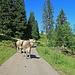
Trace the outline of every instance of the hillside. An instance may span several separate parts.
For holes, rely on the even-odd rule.
[[[37,49],[38,53],[50,64],[57,70],[60,75],[64,75],[64,73],[67,75],[75,75],[75,58],[71,57],[73,56],[66,55],[60,50],[59,50],[57,46],[56,48],[58,49],[56,50],[55,51],[53,47],[49,47],[49,45],[47,45],[46,36],[45,35],[41,35],[41,39],[38,39],[40,40],[36,42],[39,43],[36,45],[38,45],[36,49]],[[66,50],[69,51],[69,50],[70,49]]]

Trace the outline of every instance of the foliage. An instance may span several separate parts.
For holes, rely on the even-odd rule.
[[[71,35],[71,30],[68,24],[66,24],[61,26],[60,26],[57,32],[57,44],[60,46],[64,45],[65,46],[69,47],[71,37],[72,33]]]
[[[47,46],[50,47],[55,47],[56,45],[56,41],[52,39],[48,41]]]
[[[51,39],[53,34],[52,35],[53,30],[53,26],[54,22],[53,17],[53,7],[50,1],[51,0],[45,0],[43,7],[43,12],[42,17],[43,27],[45,32],[48,39]]]
[[[19,38],[23,38],[25,34],[26,25],[27,21],[26,16],[26,12],[24,8],[23,0],[6,0],[8,1],[3,0],[1,1],[0,2],[0,21],[1,19],[0,24],[0,30],[2,34],[3,32],[3,34],[15,37],[16,36]]]
[[[30,16],[28,20],[27,30],[28,34],[28,38],[33,38],[37,40],[38,38],[39,40],[39,33],[38,24],[37,20],[35,20],[34,12],[30,12]]]
[[[63,25],[67,23],[68,23],[67,20],[66,14],[65,13],[63,9],[61,9],[59,15],[58,15],[56,20],[57,24],[57,28],[59,25]]]
[[[55,68],[60,75],[64,75],[66,74],[67,75],[75,75],[75,65],[74,67],[75,63],[73,62],[75,62],[75,58],[70,57],[72,56],[67,56],[62,53],[62,52],[58,50],[54,51],[56,50],[52,50],[53,45],[55,48],[56,44],[56,41],[52,39],[53,40],[48,41],[48,42],[47,44],[47,39],[45,34],[40,34],[40,38],[39,41],[38,39],[39,43],[43,43],[42,45],[40,44],[36,47],[36,49],[41,56],[50,64]],[[72,47],[71,50],[67,50],[71,52],[73,47],[71,46],[75,46],[74,45],[75,40],[74,42],[75,36],[73,35],[72,34],[72,39],[70,39],[71,44],[70,42],[71,45],[70,46]],[[54,35],[54,37],[55,37],[55,36]],[[73,50],[74,50],[74,49],[73,48]],[[65,74],[64,74],[64,73],[65,73]]]
[[[41,39],[37,40],[45,44],[46,46],[47,42],[46,44],[47,40],[46,34],[40,34],[40,38]]]
[[[16,12],[15,12],[17,17],[15,19],[16,31],[15,32],[18,37],[21,38],[25,39],[26,30],[27,20],[26,15],[26,11],[23,0],[16,0]]]
[[[70,42],[72,35],[71,29],[68,22],[67,23],[67,18],[66,17],[63,9],[62,9],[59,14],[56,20],[56,24],[57,23],[55,31],[56,31],[56,42],[57,46],[62,46],[63,45],[69,47],[70,45],[71,40]]]
[[[32,38],[39,39],[39,31],[38,24],[37,20],[35,20],[34,12],[30,12],[30,16],[28,21],[28,25],[27,22],[26,11],[24,1],[22,0],[6,0],[8,1],[3,0],[1,1],[0,2],[0,21],[1,19],[0,24],[0,33],[3,34],[10,36],[19,38],[24,39]]]

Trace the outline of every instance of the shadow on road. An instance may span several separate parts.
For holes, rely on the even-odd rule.
[[[38,56],[32,54],[30,55],[32,60],[33,58],[37,59],[42,58],[40,57],[36,57]]]
[[[30,47],[32,48],[36,48],[36,44],[35,46]]]

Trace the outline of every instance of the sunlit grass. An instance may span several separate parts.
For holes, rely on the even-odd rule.
[[[0,43],[0,65],[1,65],[10,57],[16,52],[16,49],[12,41],[10,41],[2,40]]]
[[[64,54],[61,53],[53,50],[51,50],[48,47],[37,46],[37,48],[36,48],[38,52],[50,64],[58,71],[58,73],[60,73],[60,75],[63,75],[62,72],[65,73],[66,75],[75,75],[75,58],[73,58],[69,56],[66,56]],[[63,71],[61,72],[61,71]],[[61,72],[61,73],[60,72]]]

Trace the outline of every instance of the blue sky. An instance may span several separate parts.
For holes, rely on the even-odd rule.
[[[75,0],[51,0],[51,4],[52,3],[54,10],[54,14],[53,12],[54,16],[54,21],[55,21],[61,9],[63,9],[66,15],[68,22],[70,22],[71,29],[72,28],[73,28],[74,23],[75,25],[75,8],[74,10],[75,6]],[[42,29],[42,15],[43,9],[42,11],[43,5],[45,0],[24,0],[25,2],[25,6],[26,10],[27,18],[29,18],[30,12],[31,11],[33,11],[36,19],[38,21],[39,31],[43,30]]]

